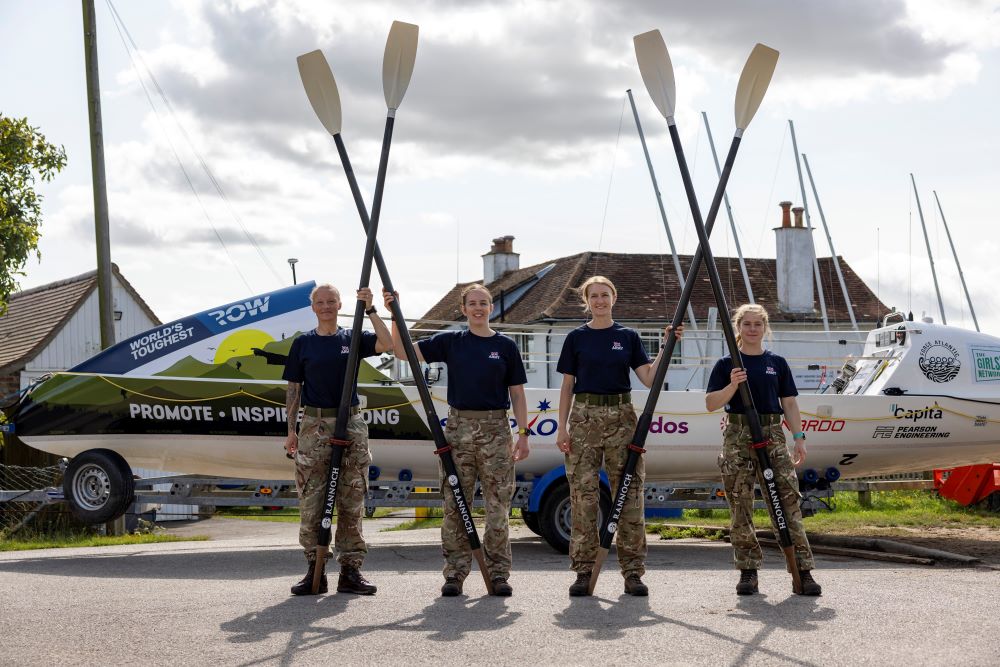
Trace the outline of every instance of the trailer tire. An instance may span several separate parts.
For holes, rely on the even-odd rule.
[[[541,528],[539,522],[538,513],[525,510],[521,510],[521,517],[527,527],[536,535],[542,536]]]
[[[73,516],[87,524],[105,523],[123,515],[134,500],[135,484],[131,469],[125,460],[118,453],[105,449],[96,449],[83,452],[75,456],[66,468],[63,481],[64,496]]]
[[[1000,491],[995,491],[986,498],[984,502],[987,510],[997,513],[1000,513]]]
[[[549,490],[542,505],[542,510],[538,518],[541,536],[557,551],[564,554],[569,552],[571,532],[571,512],[568,481],[563,480]],[[605,514],[610,511],[611,505],[610,491],[601,483],[600,488],[600,510],[598,516],[598,525],[602,522]]]

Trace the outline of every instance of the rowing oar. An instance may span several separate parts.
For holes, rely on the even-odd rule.
[[[676,343],[675,331],[683,322],[703,259],[702,248],[698,247],[686,276],[681,297],[674,312],[671,330],[668,334],[643,412],[640,416],[616,490],[609,515],[603,521],[600,533],[600,544],[591,575],[590,592],[592,594],[625,506],[640,456],[645,452],[644,446]],[[666,48],[658,30],[635,37],[634,41],[641,74],[654,103],[663,115],[672,123],[676,97],[673,71]],[[777,52],[763,47],[752,52],[745,65],[737,90],[737,135],[740,136],[753,117],[765,93],[776,63]],[[721,205],[736,153],[737,139],[730,151],[710,209],[706,227],[706,236],[711,233]]]
[[[665,116],[699,241],[699,251],[704,258],[719,312],[725,314],[721,319],[721,325],[735,368],[744,368],[729,316],[729,310],[702,217],[671,107],[661,107],[662,100],[673,100],[673,77],[669,56],[658,30],[635,36],[636,53],[643,79],[654,102]],[[777,61],[779,52],[757,43],[739,80],[735,105],[736,129],[708,220],[713,223],[745,129],[760,105]],[[786,513],[778,490],[776,477],[767,450],[770,440],[765,437],[748,385],[745,381],[739,385],[740,396],[744,406],[752,440],[751,448],[756,452],[761,477],[760,482],[765,491],[769,513],[778,533],[778,540],[785,557],[787,569],[792,575],[794,593],[802,593],[802,587],[792,539],[787,526]],[[750,64],[755,61],[761,65],[751,68]]]
[[[378,223],[382,201],[395,114],[411,78],[416,56],[418,29],[416,25],[394,21],[390,30],[385,49],[383,63],[383,89],[388,110],[373,201],[372,216],[367,232],[359,289],[368,287],[375,248]],[[312,590],[313,594],[318,593],[325,561],[331,540],[332,517],[337,493],[341,465],[345,449],[351,444],[347,437],[347,428],[353,394],[358,372],[361,335],[365,306],[364,301],[358,300],[355,309],[348,360],[334,433],[330,440],[332,449],[327,481],[327,491],[320,523]],[[335,100],[339,115],[339,95],[336,88],[322,83],[317,87],[305,86],[314,108],[331,98]],[[326,118],[317,112],[325,126]]]
[[[493,593],[492,583],[485,561],[479,537],[471,516],[471,506],[465,499],[451,451],[445,439],[440,420],[434,407],[433,400],[420,368],[415,349],[398,301],[394,299],[391,308],[404,347],[405,355],[413,370],[413,375],[436,447],[436,453],[440,456],[446,479],[457,505],[461,521],[474,556],[478,563],[489,593]],[[317,50],[298,57],[299,69],[302,80],[313,107],[323,124],[333,137],[363,226],[367,232],[370,227],[369,215],[341,135],[341,113],[339,96],[334,77],[322,52]],[[390,277],[377,242],[374,252],[374,260],[384,288],[394,293]]]

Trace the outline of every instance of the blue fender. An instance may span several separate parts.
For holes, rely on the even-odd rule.
[[[534,482],[528,504],[528,511],[532,512],[536,512],[540,511],[542,502],[546,494],[550,487],[566,478],[565,466],[563,465],[549,471],[539,478]],[[605,471],[601,469],[599,474],[601,484],[606,488],[610,489],[609,481]]]

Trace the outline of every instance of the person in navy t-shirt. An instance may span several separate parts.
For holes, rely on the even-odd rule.
[[[306,576],[291,589],[294,595],[311,595],[320,520],[322,513],[332,448],[330,439],[333,434],[347,368],[352,332],[337,325],[338,315],[342,305],[339,292],[332,284],[316,285],[310,295],[311,307],[317,319],[317,328],[297,336],[292,343],[283,375],[288,384],[286,402],[288,433],[285,443],[286,453],[295,459],[295,476],[300,505],[300,525],[299,540],[309,563]],[[373,595],[377,589],[359,572],[367,550],[362,532],[361,517],[367,492],[368,467],[371,461],[367,427],[358,410],[359,401],[355,380],[351,401],[352,408],[347,430],[350,446],[345,448],[337,497],[337,524],[334,544],[341,568],[337,591]],[[357,299],[363,301],[376,333],[362,332],[359,359],[392,350],[391,334],[373,306],[371,289],[365,288],[357,291]],[[319,592],[325,593],[327,589],[325,565]],[[301,424],[297,424],[300,405],[303,409]]]
[[[616,489],[637,424],[637,417],[631,402],[631,369],[645,386],[651,386],[662,355],[662,347],[655,361],[650,362],[638,333],[615,322],[611,310],[617,298],[615,286],[604,276],[595,276],[585,280],[580,289],[585,312],[591,313],[591,321],[567,334],[556,369],[563,374],[560,396],[557,446],[565,455],[566,474],[569,482],[572,513],[572,531],[570,545],[571,568],[578,576],[568,591],[572,597],[589,595],[590,580],[600,544],[597,526],[600,492],[600,471],[603,461],[612,489]],[[642,596],[648,595],[648,589],[642,581],[646,551],[643,500],[644,463],[640,457],[616,533],[617,554],[627,594]],[[683,335],[683,326],[676,331],[678,339]]]
[[[415,345],[418,361],[446,363],[448,380],[447,393],[449,412],[445,434],[452,451],[465,497],[471,499],[478,476],[486,510],[486,526],[483,537],[484,556],[495,595],[508,596],[513,592],[509,581],[511,562],[508,519],[514,488],[514,463],[529,455],[526,400],[524,390],[526,375],[520,352],[512,339],[493,330],[488,322],[493,305],[490,293],[481,283],[466,286],[461,295],[461,311],[469,324],[465,330],[439,332]],[[443,596],[461,595],[463,582],[471,569],[472,555],[454,498],[445,493],[442,545],[445,556]],[[507,409],[512,408],[518,427],[518,439],[513,442]],[[398,329],[393,321],[392,332],[396,350],[403,349]],[[441,468],[442,489],[447,488]],[[392,297],[385,293],[387,305]]]
[[[736,588],[738,596],[754,594],[758,589],[757,573],[763,558],[753,522],[754,482],[761,477],[756,455],[751,452],[752,439],[745,416],[746,408],[739,394],[739,385],[746,381],[768,445],[767,450],[775,476],[793,543],[805,595],[821,595],[821,586],[811,577],[814,561],[802,522],[798,484],[794,468],[805,460],[806,452],[800,412],[796,399],[797,391],[791,371],[785,359],[763,348],[763,338],[770,333],[767,310],[757,304],[744,304],[735,311],[733,322],[740,359],[744,369],[735,368],[730,354],[715,363],[706,392],[706,406],[710,412],[726,406],[727,420],[719,463],[731,512],[731,542],[734,548],[736,567],[742,571]],[[794,435],[795,459],[790,458],[782,425],[783,418]]]

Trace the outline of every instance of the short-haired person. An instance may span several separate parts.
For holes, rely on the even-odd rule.
[[[740,383],[747,382],[765,437],[769,442],[767,450],[777,480],[789,532],[794,543],[796,560],[801,576],[804,595],[821,596],[821,587],[811,576],[814,560],[803,526],[795,467],[805,461],[806,451],[794,378],[785,359],[763,348],[763,340],[770,332],[768,312],[758,304],[744,304],[737,309],[732,319],[744,371],[734,367],[731,355],[724,356],[714,366],[707,388],[706,407],[710,412],[726,406],[727,420],[719,462],[731,513],[731,540],[735,554],[735,565],[741,572],[736,594],[751,595],[758,591],[758,572],[763,556],[753,525],[754,484],[760,475],[756,455],[749,448],[752,440],[745,414],[745,407],[738,391]],[[792,432],[795,445],[795,459],[790,458],[782,426],[783,417]]]
[[[662,356],[662,347],[655,361],[651,363],[637,331],[614,322],[612,309],[617,299],[617,289],[607,277],[593,276],[583,283],[580,290],[585,312],[590,312],[591,320],[567,334],[556,369],[563,374],[560,396],[557,446],[565,456],[565,466],[570,488],[572,523],[570,547],[571,568],[578,576],[569,589],[570,596],[589,596],[589,586],[599,546],[598,521],[600,490],[600,471],[603,461],[612,489],[616,488],[637,423],[637,417],[631,401],[630,368],[645,386],[650,387]],[[616,533],[617,552],[626,594],[648,596],[648,588],[640,578],[645,572],[646,541],[644,523],[644,461],[640,458]],[[683,327],[678,327],[676,334],[679,339],[683,334]]]
[[[477,477],[480,482],[486,513],[486,522],[482,541],[485,560],[496,596],[511,596],[513,587],[508,583],[512,563],[508,520],[514,488],[514,463],[527,457],[529,453],[525,391],[526,375],[521,356],[513,339],[493,330],[489,323],[493,305],[490,293],[481,283],[466,286],[461,295],[461,311],[468,323],[467,329],[440,332],[415,344],[418,360],[428,362],[444,362],[447,366],[447,397],[449,408],[445,436],[451,448],[465,498],[471,503]],[[442,525],[442,544],[445,560],[442,596],[458,596],[471,569],[472,555],[455,500],[450,494],[444,494],[444,515]],[[508,411],[512,407],[518,426],[518,439],[513,441]],[[393,321],[392,334],[396,349],[403,350],[399,333]],[[440,472],[442,489],[446,488],[443,467]],[[393,297],[385,293],[387,306]]]
[[[293,595],[311,595],[318,540],[318,523],[322,515],[332,446],[330,439],[333,435],[347,367],[353,331],[338,326],[338,315],[342,306],[340,293],[332,284],[316,285],[310,295],[311,307],[317,318],[317,328],[300,335],[293,341],[283,375],[288,384],[286,402],[289,429],[284,449],[295,459],[295,476],[300,508],[299,540],[309,566],[305,577],[290,589]],[[371,595],[377,590],[359,571],[368,549],[363,537],[361,520],[367,490],[368,468],[371,462],[367,426],[361,417],[355,380],[347,431],[350,444],[344,451],[337,495],[337,518],[334,544],[341,567],[337,591]],[[372,305],[373,296],[369,288],[357,291],[357,300],[363,300],[375,332],[362,331],[359,359],[392,350],[391,334]],[[324,568],[319,593],[326,593],[329,588]],[[296,418],[301,404],[303,411],[301,422],[296,431]]]

